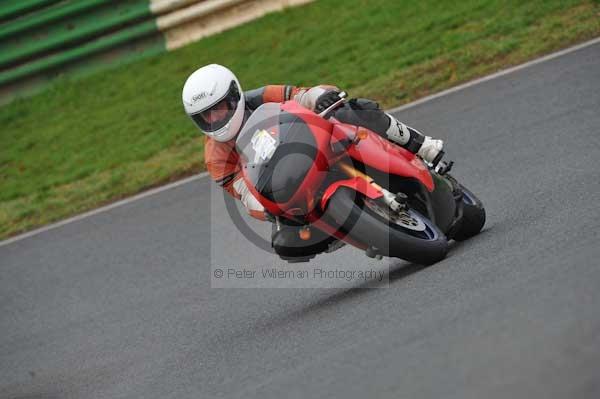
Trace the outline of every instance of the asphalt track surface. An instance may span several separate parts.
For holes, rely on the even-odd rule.
[[[446,260],[427,268],[388,259],[378,262],[349,247],[318,258],[314,265],[358,265],[388,272],[389,288],[369,289],[354,281],[338,289],[211,289],[211,271],[216,257],[234,267],[272,262],[231,228],[227,214],[205,178],[0,247],[0,398],[67,398],[376,398],[600,398],[600,211],[600,44],[595,45],[436,99],[400,112],[398,118],[430,134],[447,140],[447,156],[457,161],[454,174],[484,200],[489,218],[483,233],[470,241],[454,246]]]

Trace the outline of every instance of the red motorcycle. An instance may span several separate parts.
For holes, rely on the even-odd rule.
[[[301,239],[309,239],[314,228],[365,251],[368,256],[380,258],[384,256],[396,257],[420,264],[431,264],[444,258],[448,250],[448,239],[463,240],[479,233],[485,222],[485,211],[480,200],[472,193],[460,184],[448,173],[453,163],[428,164],[408,151],[365,128],[342,123],[329,115],[337,108],[344,105],[342,99],[319,115],[293,102],[264,104],[253,112],[237,139],[236,144],[243,168],[243,176],[251,191],[277,223],[287,223],[304,226],[298,230]]]

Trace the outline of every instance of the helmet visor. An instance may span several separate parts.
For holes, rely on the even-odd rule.
[[[190,115],[192,119],[201,130],[208,134],[215,132],[224,127],[232,118],[237,108],[240,98],[240,93],[234,80],[232,81],[229,89],[226,95],[210,107],[194,114]]]

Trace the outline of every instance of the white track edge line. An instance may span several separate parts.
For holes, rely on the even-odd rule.
[[[484,76],[450,88],[397,107],[391,109],[385,112],[391,113],[399,112],[419,105],[437,98],[445,96],[484,82],[530,67],[568,54],[599,43],[600,43],[600,37],[598,37],[579,44],[532,60],[506,69],[501,70],[492,74]]]
[[[447,95],[460,91],[472,86],[539,64],[565,55],[596,44],[600,42],[600,36],[585,42],[541,57],[497,72],[459,85],[442,91],[407,104],[385,111],[391,113],[399,112]],[[113,203],[66,219],[7,239],[0,242],[0,247],[34,236],[39,234],[86,218],[136,201],[155,194],[181,186],[207,176],[207,171],[199,174],[137,194],[133,196]]]
[[[208,172],[203,172],[159,187],[158,187],[142,192],[138,194],[92,210],[80,214],[39,228],[28,232],[23,233],[0,242],[0,247],[4,246],[9,244],[62,226],[74,222],[87,218],[94,215],[108,211],[113,209],[136,201],[155,194],[175,188],[200,179],[208,175]]]

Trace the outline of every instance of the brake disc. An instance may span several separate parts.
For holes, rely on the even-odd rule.
[[[370,199],[365,199],[365,205],[374,212],[385,219],[397,225],[410,230],[417,231],[425,231],[426,227],[425,223],[421,219],[420,217],[409,209],[395,212],[391,210],[388,206],[379,203]]]

